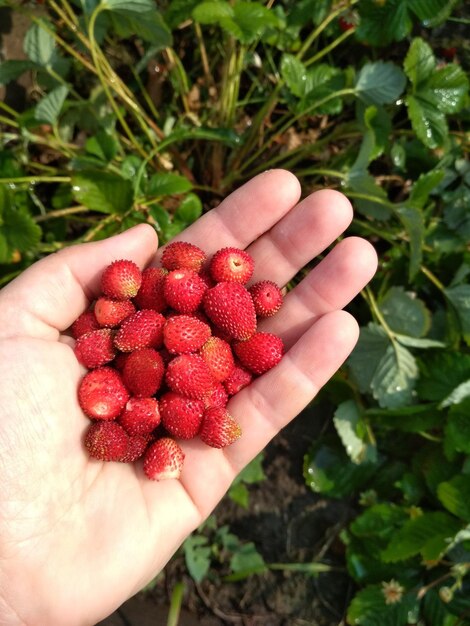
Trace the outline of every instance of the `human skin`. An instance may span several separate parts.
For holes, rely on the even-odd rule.
[[[83,446],[83,435],[89,423],[77,403],[77,388],[84,371],[76,359],[67,329],[99,293],[100,274],[109,263],[120,258],[132,259],[141,267],[158,262],[157,237],[153,227],[143,224],[107,240],[70,247],[39,261],[0,292],[0,459],[2,480],[0,490],[0,625],[5,626],[89,626],[104,618],[140,589],[160,571],[187,536],[210,514],[237,474],[309,402],[346,359],[358,339],[357,323],[343,308],[373,276],[377,263],[375,251],[366,240],[350,236],[339,242],[287,297],[279,314],[260,323],[260,330],[276,332],[283,338],[287,352],[280,363],[230,400],[229,409],[242,427],[243,437],[224,450],[209,448],[197,440],[181,442],[186,456],[181,478],[157,482],[147,480],[140,464],[103,463],[89,458]],[[300,201],[300,187],[296,178],[285,170],[271,170],[245,184],[176,238],[197,244],[209,254],[227,245],[246,249],[256,259],[255,280],[268,279],[284,286],[305,264],[325,250],[344,232],[352,218],[351,205],[343,195],[333,190],[321,190]]]

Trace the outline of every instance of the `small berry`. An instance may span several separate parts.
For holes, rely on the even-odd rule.
[[[205,409],[214,408],[225,408],[228,402],[228,395],[222,383],[216,383],[212,389],[208,394],[204,396],[203,401]]]
[[[208,445],[215,448],[222,448],[231,444],[241,436],[241,429],[239,425],[225,408],[210,408],[205,412],[199,434],[202,441]]]
[[[157,348],[161,346],[163,342],[163,328],[165,320],[163,315],[153,310],[140,310],[135,313],[124,320],[115,337],[115,346],[123,352],[130,352],[144,348]]]
[[[207,289],[207,286],[197,273],[192,270],[186,269],[172,270],[166,277],[163,288],[164,292],[164,296],[168,305],[180,313],[187,314],[191,314],[198,308]]]
[[[106,297],[102,297],[97,300],[94,310],[96,318],[101,326],[104,327],[112,328],[120,325],[122,321],[135,312],[135,306],[128,300],[114,300]]]
[[[255,333],[257,323],[255,309],[251,296],[245,287],[241,284],[230,282],[221,282],[206,292],[203,303],[205,312],[211,321],[232,337],[239,340],[247,339]]]
[[[127,260],[119,260],[112,263],[105,269],[101,278],[101,288],[104,294],[110,298],[121,300],[129,299],[135,297],[141,285],[142,275],[140,269],[134,262]]]
[[[250,279],[254,270],[254,262],[251,256],[246,251],[236,248],[228,247],[220,250],[214,254],[210,264],[209,270],[213,279],[217,282],[234,282],[242,284],[246,284]]]
[[[196,436],[200,428],[205,407],[203,401],[188,398],[174,392],[168,392],[161,397],[160,402],[160,407],[162,423],[165,428],[172,436],[183,439],[191,439]]]
[[[163,330],[163,337],[164,345],[170,353],[178,355],[195,352],[201,348],[210,337],[211,331],[209,326],[195,317],[186,315],[176,315],[166,320]]]
[[[163,294],[163,286],[165,277],[168,272],[162,268],[149,267],[142,272],[142,282],[139,290],[134,299],[135,305],[140,309],[151,309],[161,313],[168,307]]]
[[[198,273],[206,259],[205,253],[198,247],[190,243],[178,241],[168,244],[163,251],[161,262],[163,267],[170,271],[180,269],[189,269]]]
[[[93,311],[85,311],[74,322],[71,327],[72,336],[76,339],[85,334],[94,330],[100,330],[100,325]]]
[[[93,419],[110,420],[115,419],[121,413],[129,398],[129,394],[118,372],[110,367],[103,367],[89,372],[84,376],[79,387],[78,394],[79,403],[82,409],[87,416]]]
[[[229,396],[233,396],[251,383],[253,377],[251,373],[247,370],[240,366],[236,365],[234,369],[227,379],[223,383],[224,387],[226,391]]]
[[[85,435],[84,444],[90,456],[103,461],[121,461],[126,454],[128,446],[129,437],[121,426],[114,422],[105,422],[101,421],[92,423],[89,427]]]
[[[113,331],[109,329],[102,329],[92,331],[80,336],[77,340],[74,349],[75,354],[80,363],[89,369],[100,367],[113,360],[115,356],[116,352],[113,341]]]
[[[252,297],[257,316],[264,318],[272,316],[280,309],[283,301],[283,297],[280,289],[274,282],[266,280],[255,283],[249,290]]]
[[[161,355],[155,350],[151,348],[145,348],[131,352],[125,362],[122,372],[123,381],[129,391],[134,395],[138,397],[149,397],[154,395],[160,387],[163,379],[165,368]]]
[[[158,401],[153,398],[130,398],[125,407],[123,412],[119,418],[119,423],[130,436],[139,435],[148,435],[159,425],[161,420]]]
[[[135,435],[128,437],[128,442],[126,454],[120,459],[121,462],[130,463],[135,461],[141,457],[144,453],[151,439],[150,435]]]
[[[118,353],[115,358],[113,362],[113,364],[114,368],[120,372],[122,372],[126,361],[127,359],[132,353]]]
[[[152,480],[162,480],[174,478],[179,478],[182,468],[185,455],[179,445],[171,438],[165,437],[156,441],[149,446],[146,451],[144,457],[143,469],[148,478]]]
[[[227,378],[233,370],[235,366],[232,350],[229,344],[222,339],[215,337],[210,337],[200,350],[200,354],[207,364],[215,380],[221,382]]]
[[[282,358],[284,348],[282,340],[277,336],[270,333],[258,332],[245,341],[235,343],[233,347],[235,353],[242,365],[255,374],[262,374],[276,365]]]
[[[193,354],[176,356],[168,365],[165,379],[169,388],[173,391],[189,398],[198,399],[202,399],[212,388],[215,382],[207,365],[200,355]]]

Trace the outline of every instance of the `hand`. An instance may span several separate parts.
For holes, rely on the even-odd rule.
[[[149,481],[138,466],[89,460],[81,440],[89,422],[77,403],[77,388],[84,371],[75,358],[68,336],[61,335],[98,294],[100,274],[106,265],[119,258],[131,258],[142,267],[156,258],[157,237],[149,225],[141,225],[108,240],[71,247],[38,262],[0,292],[0,452],[2,481],[0,491],[0,621],[1,625],[68,626],[95,624],[144,586],[163,567],[190,532],[208,516],[238,473],[284,426],[304,408],[349,355],[358,337],[357,322],[342,309],[372,277],[376,268],[376,253],[366,241],[353,237],[342,240],[286,298],[282,310],[271,320],[262,322],[262,329],[274,331],[283,337],[287,351],[280,364],[231,399],[229,408],[243,429],[242,438],[225,450],[211,449],[197,440],[182,443],[186,456],[181,480]],[[274,170],[256,177],[177,237],[201,246],[209,254],[224,246],[246,247],[256,260],[255,280],[268,278],[284,286],[300,268],[330,245],[348,226],[353,216],[349,201],[337,191],[318,191],[299,203],[299,181],[287,171]]]

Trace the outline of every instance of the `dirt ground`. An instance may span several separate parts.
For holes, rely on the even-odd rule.
[[[350,581],[344,571],[343,547],[338,535],[353,513],[347,502],[325,501],[316,495],[306,486],[302,476],[303,456],[330,419],[327,407],[315,406],[305,412],[279,435],[266,449],[263,467],[267,477],[265,481],[249,486],[250,504],[248,509],[244,509],[227,497],[220,503],[215,512],[218,525],[229,524],[231,531],[243,541],[253,541],[266,562],[301,563],[317,560],[339,567],[334,572],[321,574],[317,579],[302,573],[273,571],[260,575],[253,575],[241,582],[223,582],[212,572],[198,585],[188,575],[183,555],[178,554],[169,564],[153,589],[139,594],[123,605],[99,626],[153,626],[166,624],[170,595],[176,583],[184,582],[185,592],[179,626],[217,626],[225,624],[248,626],[337,626],[343,623],[344,611],[353,592]]]

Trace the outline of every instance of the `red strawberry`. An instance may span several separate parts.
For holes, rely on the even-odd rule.
[[[215,337],[210,337],[200,350],[200,354],[207,364],[215,380],[222,382],[230,375],[235,366],[232,350],[229,344],[222,339]]]
[[[110,367],[98,368],[87,373],[82,380],[78,392],[78,397],[79,403],[82,409],[87,416],[94,419],[109,420],[115,419],[121,413],[129,398],[129,394],[118,372]]]
[[[197,273],[192,270],[185,269],[171,271],[166,277],[163,288],[164,292],[164,296],[168,305],[176,311],[185,314],[189,314],[193,312],[198,308],[207,289],[207,286]]]
[[[215,382],[206,363],[201,356],[194,354],[176,356],[167,366],[166,377],[166,382],[171,390],[189,398],[198,399],[202,399],[212,388]]]
[[[90,456],[103,461],[121,461],[126,454],[128,446],[129,437],[121,426],[114,422],[105,422],[101,421],[90,424],[85,436],[84,444]]]
[[[149,267],[142,272],[142,282],[139,290],[133,301],[139,309],[152,309],[158,312],[163,312],[167,306],[163,293],[163,286],[165,277],[168,273],[165,269]]]
[[[222,249],[215,253],[211,261],[209,270],[213,279],[217,282],[235,282],[245,284],[250,280],[254,270],[254,262],[252,258],[247,252],[237,248],[229,247]]]
[[[162,382],[165,368],[161,355],[155,350],[151,348],[145,348],[140,350],[136,350],[129,354],[125,362],[122,373],[123,381],[129,391],[134,395],[138,397],[149,397],[154,395],[160,387]]]
[[[256,283],[249,288],[254,304],[256,313],[259,317],[269,317],[275,314],[280,308],[283,301],[283,297],[280,289],[274,282],[267,280]]]
[[[251,373],[242,367],[236,365],[234,369],[227,379],[223,383],[225,389],[229,396],[233,396],[251,383],[253,377]]]
[[[206,292],[203,303],[205,312],[213,323],[234,338],[239,340],[247,339],[256,332],[256,315],[254,305],[251,296],[247,290],[243,285],[232,282],[221,282]]]
[[[76,339],[85,334],[94,330],[100,330],[100,325],[93,311],[85,311],[74,322],[71,327],[72,336]]]
[[[210,392],[204,397],[203,402],[206,409],[211,408],[225,408],[228,402],[228,395],[222,383],[216,383]]]
[[[80,363],[89,369],[100,367],[114,359],[116,352],[113,341],[113,331],[109,329],[101,329],[92,331],[80,336],[77,340],[74,349],[75,354]]]
[[[184,439],[193,439],[197,434],[201,424],[205,407],[202,401],[185,397],[177,393],[169,392],[160,397],[160,407],[162,423],[165,428],[172,436]]]
[[[126,361],[127,359],[132,353],[118,353],[115,358],[113,364],[114,368],[120,372],[122,372]]]
[[[119,423],[130,436],[139,435],[148,435],[159,425],[161,420],[158,401],[153,398],[130,398],[126,405],[124,410],[119,419]]]
[[[126,463],[131,463],[142,457],[151,439],[151,435],[136,435],[128,437],[128,442],[126,454],[119,460]]]
[[[215,282],[208,271],[201,271],[199,274],[201,278],[204,282],[205,283],[207,288],[212,288],[216,284]]]
[[[161,261],[162,266],[168,270],[185,269],[189,269],[198,273],[206,259],[205,253],[198,247],[190,243],[178,241],[171,243],[164,248]]]
[[[163,328],[165,319],[163,315],[153,310],[142,310],[135,313],[124,320],[115,337],[115,346],[120,350],[124,352],[130,352],[144,348],[157,348],[161,346],[163,341]]]
[[[164,437],[151,444],[145,452],[143,468],[145,473],[150,480],[161,480],[175,478],[179,478],[185,456],[179,445],[172,438]]]
[[[140,269],[134,262],[127,260],[119,260],[112,263],[105,269],[101,278],[101,288],[104,294],[110,298],[119,300],[123,300],[133,298],[137,293],[140,287],[142,279],[142,275]]]
[[[255,374],[262,374],[272,368],[281,360],[284,350],[282,340],[277,336],[271,333],[257,332],[252,337],[245,341],[238,342],[234,344],[234,350],[242,365]]]
[[[239,425],[225,408],[210,408],[205,412],[202,423],[201,429],[199,434],[202,441],[208,445],[215,448],[222,448],[231,444],[241,436],[241,429]]]
[[[103,327],[107,327],[112,328],[118,326],[122,321],[135,312],[135,308],[131,301],[127,300],[115,300],[108,298],[102,297],[97,300],[95,305],[94,312],[99,324]]]
[[[163,332],[163,340],[165,346],[171,354],[179,355],[194,352],[200,349],[209,338],[212,333],[209,326],[195,317],[184,315],[176,315],[166,320]]]

